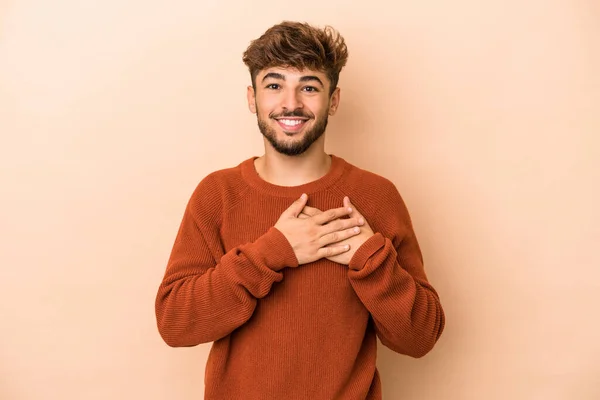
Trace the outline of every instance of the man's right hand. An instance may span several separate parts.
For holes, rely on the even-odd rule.
[[[360,230],[358,218],[340,219],[351,214],[352,210],[344,207],[332,209],[309,218],[298,218],[307,203],[308,196],[304,193],[301,198],[295,201],[289,208],[284,211],[275,225],[278,230],[282,232],[293,248],[299,265],[309,263],[322,258],[332,257],[343,253],[349,250],[349,246],[327,246],[359,234]]]

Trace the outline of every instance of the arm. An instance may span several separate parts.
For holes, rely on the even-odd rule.
[[[157,294],[155,306],[158,329],[164,341],[171,347],[193,346],[217,340],[226,336],[249,320],[253,313],[258,299],[266,296],[274,283],[282,280],[281,269],[287,266],[297,266],[297,261],[293,251],[283,234],[277,228],[272,228],[254,242],[241,245],[223,254],[218,226],[208,218],[198,218],[197,207],[193,207],[194,199],[206,198],[207,194],[198,194],[191,199],[185,212],[170,256],[164,277]]]
[[[445,317],[438,295],[428,281],[424,271],[422,257],[418,243],[414,233],[408,212],[395,187],[390,205],[396,208],[379,223],[386,225],[386,229],[397,233],[393,241],[380,233],[375,233],[357,249],[349,264],[349,279],[355,291],[373,318],[377,334],[383,344],[396,352],[414,357],[422,357],[432,349],[444,329]]]

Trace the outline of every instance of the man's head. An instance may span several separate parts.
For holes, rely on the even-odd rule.
[[[248,87],[248,102],[250,110],[257,114],[258,124],[262,133],[272,146],[280,153],[292,156],[301,154],[324,134],[327,124],[329,115],[333,115],[338,107],[340,92],[337,86],[340,72],[347,62],[348,52],[343,38],[332,28],[319,29],[303,23],[293,22],[284,22],[270,28],[259,38],[253,41],[244,53],[243,60],[249,69],[253,85]]]

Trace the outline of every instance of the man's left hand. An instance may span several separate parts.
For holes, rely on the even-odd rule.
[[[339,255],[327,258],[328,260],[345,265],[348,265],[356,251],[364,242],[375,234],[365,218],[350,201],[348,197],[344,197],[343,201],[344,207],[351,207],[353,210],[349,217],[362,217],[365,223],[360,228],[361,232],[357,235],[333,244],[334,245],[342,245],[346,244],[350,246],[350,250]],[[305,206],[298,218],[308,218],[323,212],[320,210],[313,207]]]

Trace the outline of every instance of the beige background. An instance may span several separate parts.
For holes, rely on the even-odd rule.
[[[263,152],[255,117],[246,110],[245,88],[250,78],[240,58],[249,41],[285,18],[335,26],[346,37],[351,56],[341,78],[342,103],[328,130],[327,150],[395,181],[409,206],[424,253],[428,275],[442,297],[448,327],[434,351],[418,361],[381,349],[379,360],[385,399],[413,400],[600,399],[600,356],[598,306],[600,302],[600,211],[600,4],[596,0],[382,1],[350,3],[342,0],[291,2],[104,0],[5,0],[0,2],[0,235],[0,400],[201,399],[208,344],[188,349],[170,349],[160,339],[154,321],[154,299],[186,201],[202,176]]]

